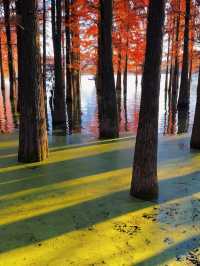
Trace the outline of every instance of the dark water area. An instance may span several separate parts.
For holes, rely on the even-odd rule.
[[[48,132],[50,138],[57,135],[66,136],[68,142],[70,143],[70,138],[76,135],[80,138],[94,139],[98,139],[99,133],[98,107],[95,83],[93,77],[89,75],[82,75],[81,80],[81,110],[80,115],[73,122],[72,132],[68,123],[65,131],[58,130],[54,131],[52,127],[51,101],[52,89],[52,80],[49,78],[48,85]],[[164,93],[165,76],[162,74],[161,82],[160,101],[159,124],[159,133],[162,134],[172,135],[186,133],[191,131],[194,115],[196,101],[196,97],[197,75],[194,73],[191,87],[190,110],[189,114],[173,114],[168,111],[168,104],[165,110],[165,91]],[[139,116],[139,112],[141,92],[141,75],[139,78],[138,85],[136,88],[135,76],[131,74],[128,77],[127,98],[125,102],[122,94],[118,101],[120,112],[119,122],[120,128],[120,135],[136,135]],[[18,124],[17,117],[13,115],[11,105],[9,98],[9,91],[6,91],[4,96],[0,91],[0,134],[9,134],[18,130]]]

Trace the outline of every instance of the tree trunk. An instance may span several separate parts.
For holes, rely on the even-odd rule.
[[[186,8],[185,21],[184,40],[184,45],[183,60],[181,78],[180,91],[179,95],[178,106],[178,110],[189,110],[190,91],[189,90],[189,36],[190,8],[190,0],[185,0],[186,2]]]
[[[1,33],[0,35],[0,68],[1,84],[1,89],[4,100],[5,100],[5,78],[4,74],[3,61],[2,45]]]
[[[21,10],[22,0],[16,0],[16,13],[17,21],[16,25],[17,39],[17,58],[18,64],[17,75],[17,81],[18,89],[17,91],[18,95],[17,110],[19,114],[20,112],[20,105],[21,93],[20,88],[22,87],[21,83],[22,79],[20,75],[21,75],[20,71],[20,67],[18,66],[22,65],[21,58],[22,60],[21,52],[23,52],[22,49],[21,45],[22,43],[22,37],[21,22]]]
[[[123,89],[124,99],[127,99],[127,83],[128,69],[128,54],[126,53],[128,53],[126,50],[125,65],[123,77]]]
[[[67,122],[68,128],[67,126],[68,134],[72,134],[73,118],[73,113],[72,115],[73,109],[72,103],[73,99],[72,85],[71,68],[71,32],[70,9],[70,2],[69,0],[65,0],[65,29],[66,49],[66,93],[67,113]]]
[[[172,95],[172,87],[173,81],[174,67],[175,63],[174,62],[174,57],[173,52],[175,40],[175,35],[176,37],[175,31],[176,25],[175,27],[176,21],[176,17],[174,17],[173,24],[172,38],[171,45],[171,51],[172,55],[171,53],[170,72],[169,82],[168,91],[168,112],[170,117],[171,111]]]
[[[100,125],[99,123],[100,133],[100,138],[114,138],[119,136],[118,121],[118,115],[116,95],[113,66],[112,57],[112,0],[100,0],[100,12],[99,33],[98,70],[98,78],[99,104],[99,117]]]
[[[48,142],[46,126],[46,122],[44,100],[44,96],[42,76],[41,63],[39,36],[37,16],[37,0],[21,0],[20,11],[20,38],[17,38],[20,42],[19,46],[21,50],[19,55],[20,57],[18,62],[19,66],[20,88],[20,119],[19,142],[18,158],[20,162],[34,162],[41,161],[47,158],[48,152]]]
[[[122,90],[121,85],[121,51],[122,50],[118,51],[118,65],[117,76],[116,85],[116,89],[117,95],[121,97],[121,88]]]
[[[162,55],[162,51],[163,29],[165,13],[165,0],[151,0],[149,4],[146,51],[142,84],[142,89],[140,113],[138,129],[136,141],[134,161],[133,166],[133,174],[130,195],[143,199],[152,199],[157,197],[158,193],[157,170],[157,157],[158,135],[158,120],[159,102],[160,80],[160,70]]]
[[[70,48],[71,58],[71,73],[72,93],[72,121],[73,125],[72,126],[76,131],[80,131],[81,125],[81,103],[80,84],[80,80],[81,76],[80,69],[80,30],[79,19],[79,15],[77,12],[77,7],[78,3],[77,0],[72,0],[71,5],[72,3],[71,10],[71,15],[73,26],[73,30],[71,34],[72,35],[71,50]]]
[[[61,1],[59,0],[51,0],[51,4],[52,26],[53,43],[54,55],[54,65],[55,81],[54,102],[54,108],[52,117],[53,119],[53,128],[62,127],[66,128],[66,110],[65,89],[64,74],[62,64],[62,47],[61,43],[62,39],[61,32],[61,17],[62,19]]]
[[[187,111],[182,110],[178,112],[178,130],[177,134],[181,134],[186,133],[188,132],[189,124],[189,112]]]
[[[122,88],[121,84],[122,80],[121,69],[121,63],[122,59],[121,52],[121,48],[118,53],[118,67],[117,74],[116,87],[117,103],[118,108],[119,122],[121,119],[121,100]]]
[[[138,84],[138,72],[137,65],[136,65],[135,78],[135,86],[137,92]]]
[[[4,13],[5,21],[6,36],[7,42],[8,60],[9,79],[10,85],[10,97],[12,104],[13,108],[14,106],[13,110],[16,111],[17,107],[17,102],[16,83],[16,78],[13,59],[12,42],[11,37],[10,18],[10,1],[8,0],[3,0]]]
[[[176,35],[175,46],[176,50],[175,57],[175,62],[173,74],[172,85],[172,93],[171,100],[172,98],[171,106],[171,110],[173,118],[173,122],[175,120],[174,117],[176,116],[177,108],[178,89],[179,85],[179,37],[180,19],[180,0],[179,3],[179,14],[177,15],[176,22]]]
[[[189,92],[192,84],[192,80],[193,68],[193,47],[191,48],[190,57],[190,63],[189,78]]]
[[[197,89],[197,98],[195,114],[193,127],[191,139],[190,146],[193,149],[200,149],[200,65],[199,68],[199,75]]]
[[[45,106],[46,118],[48,117],[47,110],[47,99],[46,82],[46,0],[43,0],[43,86],[44,94]],[[48,118],[47,120],[47,127],[48,125]]]
[[[71,42],[70,25],[70,2],[69,0],[65,0],[65,25],[66,43],[66,81],[67,87],[66,98],[67,104],[71,104],[72,102],[72,90],[71,73]]]
[[[169,64],[170,54],[170,50],[171,36],[169,32],[168,39],[168,44],[167,59],[167,65],[165,79],[165,112],[167,108],[167,94],[169,82],[168,83],[169,79]]]

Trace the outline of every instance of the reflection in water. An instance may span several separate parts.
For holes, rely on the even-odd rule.
[[[68,113],[67,114],[68,119],[67,126],[67,130],[60,132],[59,134],[65,135],[69,135],[73,133],[81,133],[82,136],[87,136],[90,138],[97,138],[99,134],[98,130],[99,126],[97,100],[95,82],[92,76],[88,75],[82,75],[81,82],[80,102],[78,98],[71,106],[67,106]],[[196,99],[196,94],[197,78],[194,74],[193,84],[192,82],[191,90],[190,113],[184,114],[173,112],[169,110],[165,111],[165,76],[162,74],[161,84],[160,101],[159,124],[159,133],[163,134],[181,134],[190,131],[193,121]],[[120,111],[119,123],[120,125],[120,133],[124,133],[128,132],[135,135],[137,131],[137,127],[138,123],[141,91],[141,76],[138,76],[137,90],[136,87],[136,82],[135,75],[128,75],[127,93],[124,98],[123,91],[118,97],[118,107]],[[13,117],[9,96],[6,90],[5,96],[4,98],[0,92],[0,132],[7,133],[13,132],[18,125],[17,125],[15,116]],[[52,103],[52,86],[53,82],[50,78],[47,82],[48,92],[47,94],[48,98],[47,105],[48,103],[48,125],[49,135],[57,134],[58,132],[53,132],[52,127],[52,119],[51,115]]]
[[[12,110],[11,106],[10,97],[8,91],[7,89],[6,91],[2,93],[0,90],[0,132],[3,133],[12,133],[17,127],[18,129],[18,124],[17,119],[15,114],[14,116]],[[7,83],[6,85],[8,85]]]
[[[168,107],[164,115],[164,134],[172,135],[177,134],[183,134],[189,132],[191,132],[192,128],[193,121],[195,109],[196,101],[196,95],[197,77],[195,73],[193,81],[191,84],[190,103],[190,111],[177,111],[176,104],[177,94],[175,100],[171,99],[170,102],[168,99]],[[161,121],[160,128],[162,127],[162,119]]]

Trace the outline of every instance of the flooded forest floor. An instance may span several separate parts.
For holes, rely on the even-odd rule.
[[[167,266],[186,265],[200,265],[200,153],[189,151],[189,135],[165,137],[160,137],[159,144],[159,166],[158,170],[160,193],[158,201],[152,202],[147,202],[129,197],[129,192],[134,145],[135,139],[129,136],[123,137],[118,140],[104,141],[96,141],[89,143],[66,145],[63,136],[56,137],[56,141],[51,140],[50,156],[46,162],[25,165],[17,163],[17,134],[0,135],[0,266],[16,266],[42,266],[49,265],[56,266],[75,265],[79,266],[116,265],[154,266],[159,265]]]

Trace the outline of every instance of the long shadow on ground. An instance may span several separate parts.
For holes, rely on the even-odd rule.
[[[143,209],[156,204],[156,202],[146,202],[129,198],[129,190],[124,190],[81,203],[44,214],[9,224],[0,226],[0,236],[1,234],[0,251],[3,252],[25,246],[45,240],[59,236],[72,231],[89,227],[96,224],[127,213],[134,213],[135,211]],[[196,174],[199,175],[199,173],[193,173],[192,175],[180,176],[173,179],[163,180],[160,183],[160,187],[166,195],[165,202],[173,199],[182,198],[189,196],[200,191],[200,187],[196,184],[191,185],[191,190],[181,190],[178,195],[174,189],[177,183],[185,181],[192,183]],[[174,193],[169,194],[164,192],[166,188]]]

